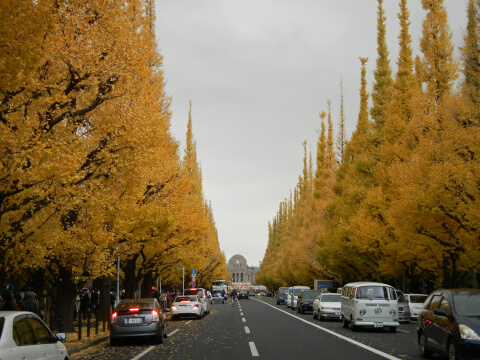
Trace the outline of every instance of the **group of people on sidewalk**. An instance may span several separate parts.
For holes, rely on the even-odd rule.
[[[51,313],[54,308],[54,297],[51,296],[47,290],[43,290],[42,294],[39,299],[33,291],[20,292],[13,294],[8,287],[6,288],[0,298],[0,309],[2,310],[19,311],[17,310],[25,311],[29,311],[34,313],[41,317],[46,324],[50,324]]]

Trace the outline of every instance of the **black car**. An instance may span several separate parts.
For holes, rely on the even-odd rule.
[[[322,291],[318,290],[302,290],[298,296],[297,307],[297,312],[299,313],[303,313],[306,311],[313,311],[313,302],[315,301],[316,297],[322,294]]]
[[[480,349],[480,289],[448,289],[446,290],[438,290],[434,292],[426,299],[418,316],[418,324],[417,331],[420,353],[423,358],[428,358],[432,356],[434,352],[448,357],[449,360],[457,359],[462,360],[479,359]]]
[[[240,290],[238,293],[238,298],[241,299],[249,299],[249,295],[247,291],[245,290]]]
[[[277,296],[277,305],[284,304],[286,304],[288,294],[286,293],[279,293]]]

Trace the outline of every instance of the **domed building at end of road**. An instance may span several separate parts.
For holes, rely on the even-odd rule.
[[[230,258],[227,264],[229,273],[231,278],[231,282],[240,286],[244,287],[257,285],[256,278],[256,274],[260,267],[248,266],[246,259],[242,255],[236,254]]]

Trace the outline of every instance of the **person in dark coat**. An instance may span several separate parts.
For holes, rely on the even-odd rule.
[[[40,316],[40,312],[39,305],[35,298],[35,294],[32,292],[27,292],[26,291],[24,300],[21,302],[20,309],[23,311],[29,311],[34,313]]]
[[[16,306],[16,302],[15,298],[8,288],[6,289],[3,295],[3,301],[4,301],[2,310],[10,310],[14,311],[17,310]]]

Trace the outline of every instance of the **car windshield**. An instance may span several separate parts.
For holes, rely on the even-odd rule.
[[[321,297],[321,302],[341,302],[341,294],[323,294]]]
[[[367,299],[374,300],[372,299],[381,300],[396,300],[396,294],[392,287],[373,285],[368,286],[363,286],[358,288],[356,294],[357,299]]]
[[[321,294],[321,292],[319,291],[307,291],[309,292],[304,292],[302,296],[303,300],[312,300],[316,298],[317,296]]]
[[[409,302],[412,303],[419,303],[423,304],[426,299],[429,296],[427,295],[409,295]]]
[[[281,293],[277,296],[280,298],[287,298],[287,294],[285,293]]]
[[[305,289],[294,289],[293,293],[296,297],[297,296],[301,293],[300,292],[304,290]]]
[[[184,302],[197,301],[196,298],[196,296],[180,296],[175,299],[175,302]]]
[[[146,302],[136,301],[134,302],[119,302],[118,307],[117,305],[117,310],[123,310],[135,308],[151,308],[152,306],[151,302]]]
[[[397,291],[398,302],[407,302],[403,294],[404,293],[398,292]]]
[[[480,293],[465,293],[463,294],[454,294],[454,307],[457,314],[465,316],[472,316],[476,317],[480,316]]]

